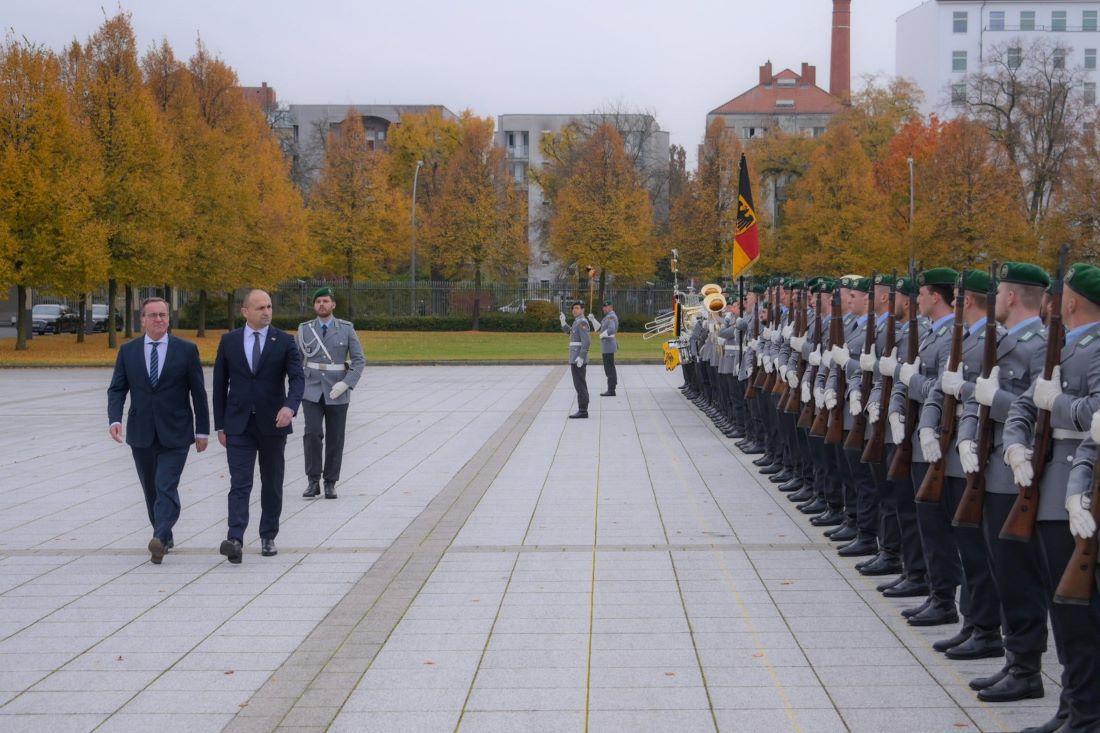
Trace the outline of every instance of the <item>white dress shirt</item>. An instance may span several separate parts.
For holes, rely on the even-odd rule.
[[[161,375],[162,375],[167,353],[169,338],[167,334],[158,341],[151,339],[147,333],[143,337],[144,363],[147,376],[150,372],[150,366],[152,350],[151,344],[158,344],[158,369],[157,374],[158,382]],[[195,439],[206,439],[210,436],[206,434],[195,434]],[[122,424],[117,422],[110,425],[113,426]]]
[[[252,363],[252,354],[253,344],[255,339],[253,335],[257,333],[260,335],[259,342],[259,347],[261,355],[265,347],[269,329],[268,325],[257,331],[253,329],[249,326],[245,324],[244,331],[244,343],[243,343],[246,360],[251,370],[255,373],[255,367]]]

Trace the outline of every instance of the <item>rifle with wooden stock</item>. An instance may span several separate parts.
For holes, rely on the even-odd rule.
[[[757,388],[756,381],[760,370],[757,364],[757,354],[754,353],[750,363],[750,373],[746,383],[745,396],[746,400],[755,398],[757,393]],[[760,306],[759,297],[754,300],[753,327],[753,332],[752,341],[757,343],[756,349],[759,349],[760,327]]]
[[[823,336],[822,331],[822,295],[820,290],[816,295],[814,322],[814,328],[815,342],[812,350],[819,352]],[[797,426],[803,428],[813,428],[815,413],[814,401],[811,396],[811,400],[802,406]],[[819,366],[810,366],[809,383],[811,387],[811,392],[819,370]]]
[[[1002,539],[1026,542],[1032,538],[1037,517],[1040,484],[1050,457],[1053,432],[1050,411],[1039,409],[1037,413],[1034,435],[1035,439],[1031,461],[1034,476],[1028,487],[1018,486],[1018,495],[998,536]],[[1063,293],[1065,262],[1068,247],[1063,246],[1060,252],[1057,273],[1050,289],[1051,297],[1047,328],[1048,334],[1043,376],[1047,380],[1051,379],[1055,366],[1060,364],[1064,338],[1063,323],[1061,313]]]
[[[797,351],[796,366],[797,387],[793,387],[788,390],[786,403],[784,409],[785,413],[798,415],[801,411],[801,384],[807,368],[807,364],[801,350]],[[799,291],[799,328],[796,333],[799,338],[806,338],[808,331],[808,292],[804,289]]]
[[[758,309],[758,322],[760,319],[759,317],[762,312],[769,327],[774,320],[772,316],[773,307],[769,299],[770,296],[770,289],[766,288],[764,293],[759,294],[758,301],[763,300],[763,307]],[[767,376],[766,370],[756,367],[754,374],[753,385],[755,388],[753,394],[755,395],[760,390],[764,389]],[[758,354],[763,354],[763,349],[758,342]],[[761,337],[758,333],[757,340]],[[761,296],[769,296],[769,297],[759,297]]]
[[[825,435],[825,442],[832,445],[838,445],[842,443],[844,438],[844,413],[847,408],[847,400],[843,398],[847,390],[847,379],[844,365],[834,364],[836,376],[835,398],[836,404],[831,410],[825,410],[828,414],[828,425]],[[844,336],[841,297],[841,290],[838,286],[833,293],[833,318],[831,322],[834,345],[844,343]]]
[[[774,332],[781,329],[781,309],[779,303],[779,287],[777,284],[773,289],[771,304],[769,307],[769,322]],[[771,372],[765,371],[763,384],[760,386],[766,394],[774,391],[775,385],[778,378],[778,364],[773,359]]]
[[[986,485],[984,468],[989,461],[993,443],[993,421],[990,416],[991,408],[981,404],[978,414],[978,438],[976,451],[978,459],[979,471],[967,475],[965,488],[952,522],[953,526],[975,528],[981,525]],[[988,379],[997,362],[997,325],[995,320],[997,288],[997,263],[993,262],[990,272],[990,283],[987,295],[987,303],[982,372],[982,378]]]
[[[873,372],[861,371],[860,392],[860,402],[863,408],[859,414],[853,416],[853,426],[849,431],[843,447],[848,450],[863,450],[865,441],[867,420],[866,407],[873,384]],[[863,354],[872,354],[875,348],[876,332],[876,317],[873,310],[874,287],[872,283],[871,290],[871,295],[868,300],[868,307]],[[872,273],[870,282],[874,283],[877,274]]]
[[[911,399],[906,391],[907,405],[904,427],[904,439],[896,448],[888,472],[888,478],[896,480],[906,479],[910,474],[913,450],[912,440],[916,429],[921,403]],[[919,329],[917,295],[918,288],[915,268],[911,262],[909,274],[911,286],[909,298],[909,314],[907,337],[907,353],[908,363],[912,364],[919,353]],[[888,413],[882,419],[888,420]]]
[[[825,438],[827,433],[829,418],[829,410],[823,405],[818,408],[814,399],[810,402],[814,407],[814,418],[811,424],[810,436]],[[837,322],[840,318],[839,311],[833,310],[830,316],[830,329],[828,337],[828,349],[824,349],[824,333],[819,338],[819,346],[821,346],[821,355],[823,359],[833,346],[838,330]],[[835,293],[830,298],[831,306],[835,301]],[[823,366],[818,368],[818,375],[822,371]],[[842,333],[843,327],[841,323],[840,332]]]
[[[775,371],[776,375],[776,379],[771,392],[780,396],[777,405],[777,411],[783,411],[789,391],[789,385],[786,380],[779,375],[778,367],[779,365],[777,362]],[[796,301],[796,297],[792,290],[792,303],[789,310],[792,329],[792,335],[798,331],[799,327],[799,313],[795,305]]]
[[[1088,605],[1096,589],[1096,569],[1098,545],[1097,535],[1095,531],[1089,539],[1075,538],[1076,545],[1070,560],[1055,591],[1054,598],[1055,603],[1073,605]],[[1092,481],[1090,489],[1091,509],[1094,521],[1100,526],[1100,472],[1094,464]]]
[[[945,392],[942,399],[940,424],[938,430],[938,437],[941,455],[939,459],[931,463],[915,496],[915,501],[925,503],[938,503],[942,495],[946,474],[946,456],[954,436],[957,423],[957,398]],[[950,353],[946,371],[956,371],[961,361],[964,335],[963,312],[965,300],[963,286],[967,272],[965,268],[958,276],[955,292],[955,310]]]
[[[885,440],[890,397],[893,386],[893,376],[883,376],[881,381],[879,407],[879,419],[873,426],[871,436],[861,456],[861,462],[874,464],[883,462],[885,454]],[[892,354],[896,346],[896,288],[897,274],[895,270],[890,286],[888,300],[888,311],[883,356]]]

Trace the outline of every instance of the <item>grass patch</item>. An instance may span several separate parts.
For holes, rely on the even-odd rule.
[[[392,332],[360,331],[359,335],[368,361],[414,363],[478,361],[525,362],[568,361],[568,338],[566,334],[542,333],[459,332]],[[113,366],[117,352],[108,348],[106,334],[88,334],[85,343],[79,344],[73,334],[34,336],[27,351],[15,351],[15,339],[0,339],[0,367],[28,367]],[[644,341],[639,333],[625,333],[618,336],[620,349],[616,357],[619,362],[642,361],[657,363],[661,358],[661,340]],[[206,338],[196,339],[194,330],[176,330],[174,334],[198,344],[204,364],[212,366],[219,340],[224,331],[207,331]],[[594,363],[599,364],[599,346],[594,337],[590,357]]]

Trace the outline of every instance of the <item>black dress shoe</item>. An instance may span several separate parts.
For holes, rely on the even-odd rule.
[[[999,671],[991,675],[973,678],[968,682],[968,686],[973,690],[980,691],[993,686],[1000,682],[1003,678],[1009,674],[1011,663],[1006,663]]]
[[[1048,721],[1038,726],[1029,727],[1021,730],[1020,733],[1055,733],[1067,725],[1068,713],[1062,717],[1057,715]]]
[[[905,618],[910,618],[926,610],[933,602],[932,596],[928,596],[923,603],[917,606],[901,610],[901,615]]]
[[[761,455],[765,453],[765,449],[762,445],[752,442],[742,448],[742,452],[747,455]]]
[[[778,483],[777,490],[783,493],[798,493],[804,490],[808,490],[812,493],[812,487],[806,487],[801,478],[796,476],[784,482]],[[804,496],[796,501],[803,501],[809,496]],[[795,500],[788,496],[788,499]]]
[[[863,538],[858,538],[849,544],[838,549],[838,555],[842,557],[867,557],[874,556],[878,551],[876,538],[870,537],[865,537]]]
[[[267,557],[273,556],[277,555],[277,550],[273,539],[261,539],[261,555]]]
[[[826,535],[830,541],[841,543],[847,543],[855,540],[858,536],[858,530],[854,527],[847,525],[841,525],[839,531]]]
[[[901,561],[897,558],[892,556],[879,554],[881,555],[858,571],[865,576],[872,577],[888,575],[892,575],[901,572],[902,568]]]
[[[728,435],[731,439],[738,440],[745,438],[745,432],[735,426]]]
[[[609,390],[603,393],[600,393],[600,396],[606,397],[610,396],[611,397],[617,396],[614,390]]]
[[[927,596],[929,590],[928,585],[924,582],[916,581],[905,578],[899,583],[882,591],[883,596],[889,598],[903,598]]]
[[[781,463],[772,463],[762,467],[759,472],[762,475],[770,476],[782,473],[784,469]]]
[[[880,549],[875,555],[866,559],[856,563],[854,567],[858,571],[871,564],[884,555]]]
[[[824,513],[811,518],[810,522],[813,526],[822,527],[836,527],[842,524],[844,520],[844,515],[843,510],[835,508],[830,508]]]
[[[979,690],[977,697],[984,702],[1009,702],[1026,699],[1036,699],[1044,697],[1045,692],[1041,674],[1035,672],[1018,675],[1010,672],[995,684]]]
[[[227,539],[222,542],[220,546],[220,553],[227,558],[230,563],[237,564],[241,563],[242,557],[242,547],[240,542],[234,539]]]
[[[166,552],[165,544],[157,537],[153,537],[148,543],[148,547],[151,557],[151,563],[160,565]]]
[[[954,602],[934,603],[921,612],[909,618],[907,623],[912,626],[922,627],[953,624],[958,622],[959,618]]]
[[[816,500],[816,498],[813,487],[805,484],[802,488],[795,492],[787,494],[787,499],[798,506],[806,505]]]
[[[823,498],[816,497],[806,503],[801,504],[796,507],[801,513],[809,515],[820,515],[828,510],[827,504]]]
[[[771,456],[770,456],[765,452],[764,454],[757,458],[752,461],[753,465],[761,468],[771,466],[774,462]]]
[[[898,577],[890,581],[880,583],[876,586],[876,590],[881,593],[888,589],[896,587],[906,580],[905,575],[899,575]]]
[[[999,631],[991,634],[974,634],[967,640],[946,650],[945,655],[948,659],[959,660],[968,660],[1003,657],[1006,653],[1001,635]]]
[[[770,482],[776,484],[783,484],[795,478],[794,473],[785,467],[782,467],[778,473],[770,474],[769,479]]]
[[[336,499],[337,495],[335,489],[335,482],[326,482],[324,486],[324,499]]]
[[[568,416],[571,419],[588,419],[588,412],[585,410],[578,410],[578,411]]]
[[[310,479],[307,488],[302,494],[303,498],[313,498],[319,496],[321,492],[319,480]]]
[[[974,627],[968,624],[964,624],[960,630],[954,635],[948,638],[936,641],[931,645],[935,651],[943,653],[949,649],[965,642],[970,639],[974,632]]]

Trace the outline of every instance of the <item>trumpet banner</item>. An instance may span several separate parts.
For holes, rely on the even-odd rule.
[[[672,372],[680,363],[679,350],[670,346],[667,342],[662,345],[663,355],[663,359],[666,370]]]

